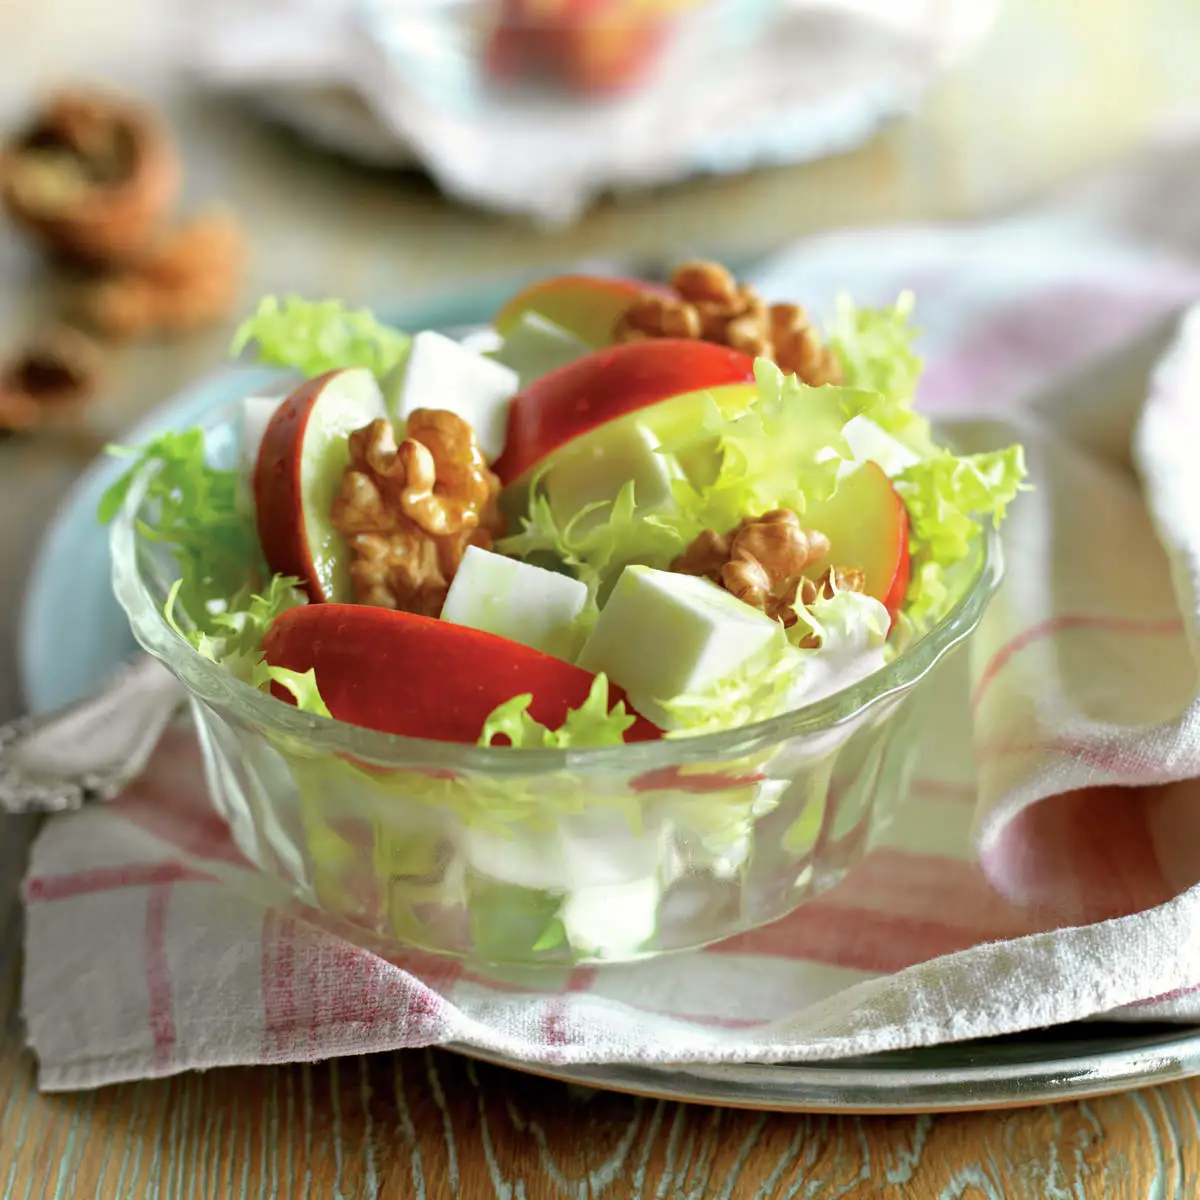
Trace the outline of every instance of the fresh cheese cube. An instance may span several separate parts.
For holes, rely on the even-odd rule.
[[[861,414],[846,423],[842,430],[842,436],[858,462],[874,461],[890,478],[921,461],[919,456],[869,418]]]
[[[558,914],[572,950],[598,958],[624,958],[636,953],[656,932],[662,892],[658,880],[652,876],[629,883],[578,888],[567,895]]]
[[[285,398],[281,396],[255,396],[244,397],[242,405],[241,442],[240,462],[243,468],[253,474],[262,440],[268,425]]]
[[[253,505],[253,481],[259,452],[266,429],[271,419],[286,397],[253,395],[243,398],[241,409],[241,431],[238,452],[238,465],[239,477],[238,500],[247,512]]]
[[[450,338],[435,332],[421,332],[414,336],[405,356],[389,374],[384,382],[385,397],[390,415],[400,426],[414,410],[422,408],[444,409],[453,412],[471,425],[485,457],[490,463],[502,453],[506,438],[509,403],[520,387],[519,376],[511,368],[466,348]]]
[[[633,481],[635,499],[640,512],[669,507],[674,502],[672,483],[683,476],[673,459],[656,452],[660,442],[653,432],[636,421],[618,419],[579,438],[556,455],[553,467],[546,473],[542,485],[555,520],[562,526],[588,505],[614,501],[626,483]],[[605,510],[598,509],[574,526],[578,534],[606,520]]]
[[[498,635],[567,661],[573,661],[581,640],[577,619],[587,599],[587,587],[573,578],[475,547],[468,547],[447,595],[441,616],[443,620]]]
[[[534,380],[589,353],[590,347],[565,329],[534,312],[525,312],[500,347],[490,354],[491,358],[517,372],[522,389]]]
[[[661,873],[665,842],[654,812],[647,812],[641,829],[635,832],[623,810],[599,806],[557,819],[549,829],[523,828],[520,837],[473,824],[462,826],[455,836],[462,856],[472,874],[522,887],[562,894],[573,889],[619,885]]]
[[[626,691],[634,708],[665,729],[680,724],[664,705],[681,696],[702,691],[759,660],[766,661],[779,642],[780,626],[762,613],[739,600],[706,579],[638,566],[625,567],[577,660],[588,672],[603,673]]]

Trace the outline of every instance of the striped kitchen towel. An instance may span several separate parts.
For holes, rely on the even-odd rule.
[[[809,1060],[997,1034],[1095,1016],[1200,1018],[1200,455],[1200,315],[1182,315],[1200,296],[1200,256],[1169,255],[1100,227],[1081,192],[1078,205],[982,229],[907,229],[828,236],[783,254],[758,281],[765,292],[822,307],[843,288],[865,303],[889,302],[902,287],[915,290],[928,368],[921,401],[977,447],[1020,439],[1027,445],[1036,489],[1014,506],[1005,534],[1008,577],[977,636],[940,673],[923,761],[907,808],[848,879],[788,918],[699,952],[498,984],[453,961],[415,954],[384,958],[332,936],[310,912],[269,908],[204,797],[194,744],[185,730],[170,735],[145,777],[112,807],[51,820],[37,841],[26,886],[28,913],[24,1009],[45,1089],[67,1089],[215,1065],[316,1058],[454,1041],[536,1062]],[[1138,204],[1186,204],[1176,180],[1165,201],[1148,182]],[[1119,191],[1116,215],[1142,210]]]

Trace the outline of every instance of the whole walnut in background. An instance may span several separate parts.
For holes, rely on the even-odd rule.
[[[91,267],[127,266],[146,257],[178,198],[183,174],[167,128],[148,106],[105,91],[70,89],[50,96],[28,125],[0,153],[0,195],[11,218],[54,257]]]

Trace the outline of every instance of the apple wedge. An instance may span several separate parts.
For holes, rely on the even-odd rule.
[[[753,360],[743,353],[715,344],[693,340],[654,339],[623,344],[594,352],[534,381],[513,399],[509,408],[508,431],[504,454],[492,465],[504,485],[515,481],[559,447],[608,422],[676,396],[728,385],[754,383]]]
[[[560,73],[575,90],[598,95],[609,95],[626,91],[640,84],[663,52],[671,26],[663,17],[654,11],[657,6],[641,0],[575,0],[555,42]]]
[[[549,728],[557,729],[587,698],[595,676],[582,668],[487,632],[413,614],[356,604],[324,604],[293,609],[275,619],[262,644],[268,664],[302,672],[313,669],[325,704],[335,719],[386,733],[460,743],[475,743],[490,712],[515,696],[531,693],[530,716]],[[624,734],[627,742],[661,738],[661,730],[642,717]],[[620,689],[610,684],[610,706],[626,698]],[[275,695],[288,701],[286,690],[276,687]]]
[[[494,316],[491,324],[502,336],[509,336],[526,312],[535,312],[594,348],[602,348],[612,344],[612,334],[617,321],[636,299],[648,292],[656,292],[669,297],[675,294],[665,286],[628,278],[579,275],[559,275],[534,283],[514,295]]]
[[[866,574],[866,593],[882,602],[894,618],[904,599],[909,580],[908,515],[904,503],[881,468],[874,461],[866,461],[841,478],[835,494],[827,500],[809,502],[803,517],[805,526],[819,530],[829,539],[831,548],[827,556],[812,565],[808,573],[816,579],[831,565],[857,566]]]
[[[336,370],[301,384],[275,411],[263,434],[254,471],[254,492],[257,527],[262,552],[272,572],[299,578],[312,603],[348,601],[353,596],[346,543],[331,522],[331,510],[349,459],[348,434],[386,415],[383,396],[373,375],[364,368]]]

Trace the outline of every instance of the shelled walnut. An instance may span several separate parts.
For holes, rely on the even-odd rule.
[[[181,169],[171,140],[163,124],[150,109],[134,101],[101,91],[65,90],[50,97],[23,131],[0,151],[0,197],[11,216],[53,256],[91,267],[109,267],[138,261],[149,252],[180,191]]]
[[[735,529],[723,534],[710,530],[703,531],[671,565],[673,571],[706,577],[740,599],[790,628],[799,620],[797,607],[813,603],[821,594],[827,598],[842,590],[862,591],[866,579],[857,567],[831,567],[814,582],[806,573],[830,553],[830,541],[818,530],[804,530],[795,511],[779,508],[755,517],[746,517]]]
[[[215,212],[194,217],[169,236],[139,264],[84,284],[79,290],[77,304],[81,318],[104,334],[119,339],[154,333],[181,334],[222,320],[237,304],[245,252],[244,239],[238,224],[227,213]]]
[[[754,357],[768,357],[786,373],[793,373],[812,386],[844,381],[843,367],[834,350],[822,344],[820,335],[801,306],[790,304],[768,305],[750,285],[740,284],[726,268],[713,262],[695,261],[681,264],[670,278],[675,297],[648,292],[634,301],[618,320],[613,331],[614,341],[623,342],[649,338],[695,338],[725,345]]]
[[[470,425],[449,411],[420,409],[409,415],[405,439],[398,444],[390,423],[380,418],[350,435],[350,460],[332,510],[333,524],[348,540],[352,556],[350,571],[358,602],[437,617],[468,544],[486,549],[505,531],[498,505],[499,480],[488,468]]]
[[[58,411],[87,399],[95,389],[99,373],[99,352],[89,339],[71,328],[63,326],[54,328],[33,339],[0,367],[0,434],[33,430]]]

